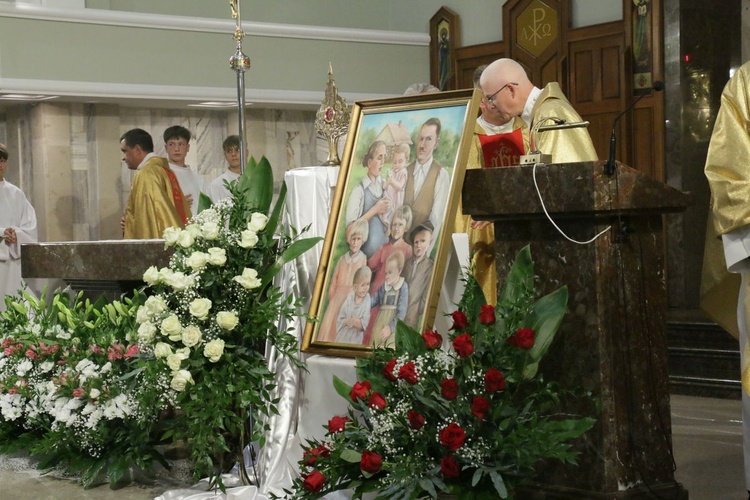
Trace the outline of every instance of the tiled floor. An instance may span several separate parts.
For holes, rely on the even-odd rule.
[[[680,396],[672,396],[673,445],[676,464],[676,478],[688,491],[691,500],[743,500],[748,497],[744,487],[741,442],[740,402],[736,401]],[[82,489],[72,482],[50,478],[37,478],[25,473],[0,471],[0,499],[35,500],[47,499],[56,500],[88,499],[97,500],[148,500],[162,493],[161,489],[132,486],[117,490],[112,490],[105,486],[87,490]]]

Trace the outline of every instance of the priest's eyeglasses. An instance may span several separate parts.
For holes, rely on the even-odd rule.
[[[508,82],[499,89],[499,90],[492,94],[488,96],[484,96],[486,101],[490,103],[493,103],[495,97],[502,91],[506,88],[511,85],[517,86],[520,84],[516,82]]]

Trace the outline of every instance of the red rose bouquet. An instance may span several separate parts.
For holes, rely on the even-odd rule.
[[[376,349],[372,357],[358,360],[358,382],[352,387],[337,379],[333,380],[337,391],[351,402],[349,416],[335,416],[328,422],[328,432],[323,442],[309,441],[300,462],[301,477],[293,484],[297,498],[318,498],[334,490],[353,489],[356,497],[366,492],[376,492],[378,498],[416,499],[448,493],[464,498],[511,498],[515,487],[532,477],[534,465],[541,459],[557,459],[572,462],[576,456],[568,441],[585,433],[594,423],[592,419],[558,414],[559,391],[556,385],[537,377],[538,364],[554,338],[567,306],[567,288],[562,288],[536,301],[534,294],[533,265],[528,247],[521,251],[512,266],[497,307],[487,305],[475,279],[469,275],[465,294],[455,313],[449,339],[453,350],[442,350],[442,336],[433,330],[420,334],[399,323],[395,350]]]

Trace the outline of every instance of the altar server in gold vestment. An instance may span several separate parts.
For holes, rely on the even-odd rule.
[[[495,106],[498,110],[511,116],[521,116],[530,131],[535,125],[549,118],[564,119],[566,123],[581,122],[581,118],[564,95],[558,83],[550,82],[542,90],[533,85],[522,66],[512,59],[503,58],[493,62],[483,71],[480,80],[480,86],[489,105]],[[599,160],[587,128],[574,128],[544,132],[537,135],[534,149],[546,154],[552,154],[552,163],[565,163]]]
[[[721,325],[739,338],[741,358],[745,478],[746,488],[750,491],[750,351],[747,332],[750,327],[750,237],[750,62],[747,62],[734,74],[725,87],[721,97],[721,104],[710,142],[705,168],[711,191],[711,203],[704,257],[701,296],[701,307]]]
[[[153,152],[153,142],[149,133],[141,129],[133,129],[122,135],[120,143],[123,160],[131,170],[138,170],[134,178],[125,213],[125,239],[162,239],[164,230],[168,227],[184,227],[191,214],[189,205],[181,190],[176,175],[170,170],[167,159],[155,156]]]
[[[5,295],[16,295],[23,285],[21,269],[21,244],[37,242],[37,224],[35,211],[22,191],[4,178],[8,157],[8,151],[4,144],[0,144],[0,307],[0,311],[5,311]]]
[[[482,289],[488,304],[496,305],[497,299],[497,276],[494,255],[494,227],[491,221],[474,221],[459,208],[456,219],[454,233],[464,232],[468,234],[476,278]],[[501,111],[482,96],[479,106],[481,114],[476,120],[474,131],[474,137],[467,161],[467,169],[485,168],[484,157],[479,136],[505,134],[521,129],[523,134],[525,150],[528,150],[528,131],[526,125],[520,117],[507,114]],[[482,65],[475,71],[473,80],[475,88],[480,88],[479,83],[482,72],[488,66]]]

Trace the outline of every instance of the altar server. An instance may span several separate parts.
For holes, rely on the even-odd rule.
[[[8,295],[16,295],[23,285],[21,274],[21,244],[37,242],[37,227],[35,211],[22,191],[4,178],[8,157],[8,151],[5,145],[0,144],[0,234],[2,238],[0,242],[0,312],[6,309],[4,298]]]

